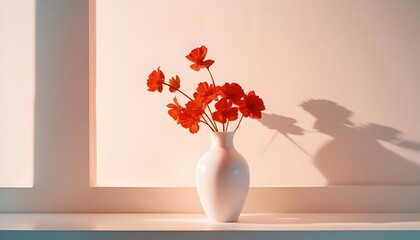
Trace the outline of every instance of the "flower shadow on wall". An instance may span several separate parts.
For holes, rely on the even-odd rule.
[[[289,135],[303,136],[305,130],[297,125],[295,124],[297,123],[296,119],[280,115],[274,114],[263,113],[263,117],[259,121],[269,129],[277,130],[273,136],[264,151],[265,152],[272,143],[276,137],[278,133],[279,133],[285,137],[289,140],[297,147],[307,155],[310,157],[310,154],[304,149],[295,141]]]
[[[316,118],[313,128],[322,133],[330,136],[333,138],[325,142],[316,152],[312,157],[313,163],[328,181],[328,185],[420,185],[420,166],[414,163],[400,155],[384,147],[380,142],[387,142],[397,146],[415,151],[420,151],[420,143],[403,140],[398,136],[402,133],[396,129],[375,123],[361,124],[356,124],[348,119],[354,114],[344,107],[332,101],[324,99],[319,99],[315,100],[311,99],[304,102],[299,106]],[[310,155],[289,137],[290,134],[301,135],[306,131],[296,125],[296,120],[273,114],[269,114],[266,120],[260,122],[271,129],[274,129],[285,136],[309,156]]]
[[[420,184],[420,166],[413,163],[383,146],[379,141],[385,141],[406,148],[419,151],[420,145],[417,143],[406,141],[399,138],[400,131],[393,128],[374,123],[370,123],[366,125],[357,125],[349,120],[349,117],[353,115],[351,111],[330,100],[319,99],[317,100],[308,100],[301,104],[301,107],[316,118],[314,128],[320,132],[331,136],[333,139],[326,142],[317,152],[313,158],[314,164],[327,179],[330,185],[415,185]]]

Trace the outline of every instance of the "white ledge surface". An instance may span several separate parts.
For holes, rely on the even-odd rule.
[[[243,214],[237,223],[219,223],[209,222],[204,215],[192,214],[106,214],[102,213],[94,214],[38,214],[16,213],[2,213],[0,216],[0,230],[20,231],[387,231],[391,230],[404,231],[420,231],[420,213],[360,213],[356,214],[352,213],[320,214],[293,213],[281,214]]]

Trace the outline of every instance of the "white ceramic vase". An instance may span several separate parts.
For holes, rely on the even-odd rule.
[[[241,154],[235,150],[233,143],[234,132],[213,132],[211,135],[211,145],[207,152],[206,151],[197,164],[196,173],[196,186],[202,206],[208,218],[213,221],[220,222],[236,222],[240,214],[248,193],[249,187],[249,169],[247,163]]]

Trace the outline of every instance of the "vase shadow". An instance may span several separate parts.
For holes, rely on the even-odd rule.
[[[401,132],[393,128],[375,123],[370,123],[362,125],[357,125],[348,119],[354,114],[344,107],[332,101],[324,99],[312,99],[304,102],[300,105],[303,109],[315,117],[314,128],[324,134],[328,135],[333,138],[325,142],[317,152],[313,155],[313,163],[328,181],[328,185],[416,185],[420,184],[420,166],[396,153],[384,147],[382,142],[387,142],[402,148],[410,149],[416,151],[420,151],[420,144],[415,142],[404,140],[399,137]]]

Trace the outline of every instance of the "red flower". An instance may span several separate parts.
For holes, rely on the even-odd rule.
[[[198,99],[194,100],[189,101],[186,105],[186,108],[187,112],[191,114],[192,116],[197,117],[201,117],[202,113],[203,115],[205,110],[205,104],[204,106],[203,102]]]
[[[229,102],[227,98],[223,98],[215,104],[215,108],[218,110],[211,115],[214,120],[224,124],[227,120],[232,121],[236,120],[238,117],[238,108],[236,107],[232,108],[232,103],[230,100]]]
[[[230,83],[232,84],[226,83],[220,88],[220,90],[221,96],[228,99],[229,100],[233,101],[234,103],[238,105],[238,101],[242,99],[243,98],[245,94],[242,88],[239,84],[235,83]]]
[[[180,116],[180,121],[181,125],[185,128],[189,128],[190,133],[197,133],[199,129],[199,124],[202,114],[204,114],[205,106],[201,101],[197,100],[191,100],[186,104],[186,108],[182,113]]]
[[[180,116],[184,108],[179,104],[176,97],[174,99],[174,103],[171,103],[166,106],[171,109],[167,111],[169,112],[168,113],[179,125],[180,121]]]
[[[212,101],[217,98],[219,92],[217,87],[212,84],[210,85],[206,82],[202,82],[200,83],[199,83],[195,94],[194,92],[194,96],[197,100],[198,99],[207,105]]]
[[[163,73],[160,69],[160,67],[158,67],[158,69],[153,71],[149,76],[147,81],[148,91],[149,91],[153,92],[157,90],[157,91],[162,92],[164,81],[165,77]]]
[[[250,92],[244,96],[244,100],[242,100],[239,104],[239,109],[241,113],[242,113],[244,117],[249,117],[259,119],[263,118],[261,112],[266,109],[262,99],[256,95],[254,91]]]
[[[168,114],[181,126],[188,129],[193,134],[198,132],[200,128],[200,122],[205,124],[214,132],[219,132],[218,124],[222,123],[224,128],[219,131],[229,131],[229,123],[238,119],[239,113],[243,113],[241,119],[238,123],[234,131],[238,129],[241,123],[243,117],[258,118],[262,118],[262,111],[266,109],[263,100],[252,91],[246,94],[242,88],[238,83],[226,83],[220,87],[216,85],[210,69],[214,61],[206,58],[208,49],[204,46],[201,46],[192,50],[186,57],[194,64],[189,65],[193,70],[198,71],[203,68],[207,68],[212,82],[200,82],[192,96],[187,94],[181,90],[180,79],[178,75],[173,76],[166,83],[164,73],[158,68],[149,74],[147,81],[148,91],[154,92],[156,91],[163,92],[163,85],[168,86],[170,92],[177,92],[190,100],[186,104],[181,106],[175,96],[172,103],[167,104],[168,110]],[[216,108],[213,113],[212,108]]]
[[[189,55],[186,56],[187,59],[193,62],[193,64],[189,66],[193,69],[193,70],[198,71],[202,68],[209,68],[214,62],[214,60],[204,60],[206,56],[207,52],[207,48],[204,46],[202,46],[198,48],[192,50]]]
[[[177,74],[176,77],[177,78],[172,77],[169,82],[170,88],[169,86],[169,91],[172,92],[173,92],[177,91],[180,87],[180,80]]]
[[[198,123],[200,122],[200,116],[194,116],[192,115],[188,112],[184,111],[180,116],[180,122],[182,127],[187,128],[189,129],[190,133],[192,133],[193,134],[198,132],[200,127]]]

